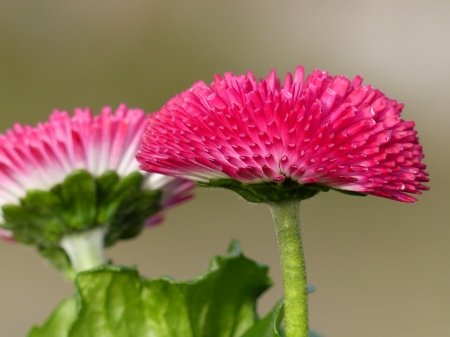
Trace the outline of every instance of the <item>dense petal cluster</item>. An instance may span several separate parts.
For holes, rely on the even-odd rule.
[[[272,182],[296,181],[299,185],[317,184],[337,189],[370,194],[405,202],[412,202],[416,199],[406,193],[421,194],[420,190],[429,189],[421,183],[428,181],[425,165],[421,163],[423,153],[414,129],[414,122],[401,120],[400,115],[403,106],[369,85],[362,85],[362,79],[358,76],[351,80],[341,76],[330,77],[327,72],[316,70],[305,80],[303,67],[298,67],[293,77],[289,72],[282,85],[273,70],[266,79],[256,81],[251,72],[246,75],[234,76],[227,72],[223,77],[216,75],[213,83],[209,86],[202,82],[195,83],[192,88],[171,99],[161,110],[150,117],[137,157],[143,170],[205,182],[217,179],[232,179],[249,184]]]
[[[109,107],[103,108],[100,115],[94,117],[89,109],[76,109],[72,118],[66,111],[54,111],[48,122],[40,123],[36,127],[16,125],[4,135],[0,135],[0,207],[6,204],[18,204],[20,198],[24,197],[28,190],[48,190],[56,184],[60,183],[71,173],[79,169],[83,169],[97,177],[109,170],[115,171],[121,178],[139,170],[138,163],[134,158],[146,123],[146,116],[143,110],[137,109],[128,109],[125,105],[121,105],[114,113]],[[166,207],[179,202],[191,196],[192,183],[184,180],[157,174],[151,174],[141,171],[144,176],[144,188],[153,189],[159,189],[163,191],[162,206]],[[8,232],[2,231],[0,237],[7,237]],[[153,223],[161,217],[157,216],[148,223]]]

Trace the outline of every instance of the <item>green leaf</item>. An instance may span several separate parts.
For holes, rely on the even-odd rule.
[[[82,305],[79,317],[72,328],[71,336],[144,336],[148,335],[163,336],[205,336],[228,337],[239,336],[255,323],[255,300],[271,283],[267,276],[267,268],[247,259],[243,256],[237,243],[233,242],[228,254],[224,257],[217,257],[213,259],[207,272],[195,281],[177,282],[167,278],[151,280],[141,279],[135,270],[115,267],[105,267],[93,272],[82,273],[76,278]]]
[[[284,305],[282,300],[281,299],[272,310],[272,311],[268,313],[266,317],[259,321],[254,324],[242,337],[279,337],[284,336],[281,330],[281,322],[283,318],[284,312],[283,307]]]
[[[28,337],[68,337],[68,333],[76,317],[76,299],[73,297],[69,297],[61,302],[51,315],[43,325],[42,327],[33,327],[27,336]]]
[[[256,311],[256,300],[271,284],[266,267],[244,257],[238,243],[233,240],[227,255],[213,258],[207,271],[195,280],[187,281],[175,281],[169,278],[147,279],[141,278],[135,269],[107,266],[78,274],[76,281],[78,301],[78,310],[72,325],[64,333],[60,330],[54,331],[47,329],[47,323],[41,328],[33,328],[46,332],[46,337],[98,337],[137,337],[144,336],[171,337],[240,337],[257,322]],[[40,335],[29,335],[35,337]]]

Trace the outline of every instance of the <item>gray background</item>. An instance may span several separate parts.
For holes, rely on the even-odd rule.
[[[252,69],[257,77],[264,77],[275,67],[281,76],[302,63],[309,73],[314,68],[326,69],[333,75],[342,74],[352,77],[358,73],[369,83],[406,105],[403,119],[415,120],[431,177],[431,189],[411,205],[374,197],[356,198],[328,192],[302,203],[301,216],[309,282],[318,288],[310,298],[311,326],[328,337],[375,337],[422,336],[445,337],[450,335],[450,310],[449,145],[450,1],[378,0],[259,1],[255,0],[201,1],[43,1],[0,1],[0,128],[2,133],[15,122],[34,124],[45,119],[54,108],[67,109],[89,106],[96,112],[104,105],[116,106],[121,102],[150,111],[158,110],[164,102],[199,79],[211,82],[214,74],[232,71],[237,74]],[[143,275],[151,277],[168,274],[180,279],[193,277],[204,269],[212,255],[224,252],[231,238],[239,239],[247,255],[270,266],[275,285],[261,300],[260,311],[264,314],[282,294],[280,271],[275,236],[268,209],[264,206],[249,204],[231,192],[219,190],[198,190],[196,199],[168,212],[166,223],[148,231],[135,240],[118,244],[106,254],[118,264],[137,264]],[[31,324],[42,322],[61,298],[72,293],[71,285],[49,267],[31,248],[0,241],[0,336],[5,337],[23,336]]]

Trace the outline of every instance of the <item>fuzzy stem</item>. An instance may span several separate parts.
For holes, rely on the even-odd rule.
[[[61,239],[60,245],[67,253],[74,269],[77,273],[88,270],[101,265],[104,264],[103,247],[104,249],[104,237],[107,229],[103,227],[99,227],[84,232],[66,235]]]
[[[276,229],[281,258],[282,269],[285,298],[285,327],[286,337],[308,337],[308,300],[306,274],[299,224],[299,200],[288,200],[286,201],[272,202],[268,204],[271,210]]]

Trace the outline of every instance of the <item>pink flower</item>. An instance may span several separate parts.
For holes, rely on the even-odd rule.
[[[0,135],[0,207],[9,204],[17,205],[29,190],[49,190],[55,185],[63,182],[65,178],[75,170],[83,169],[97,177],[110,170],[115,171],[120,178],[139,171],[138,163],[134,158],[145,127],[146,116],[143,110],[137,109],[128,109],[125,105],[121,105],[114,114],[109,107],[103,108],[99,116],[93,116],[89,109],[76,109],[73,118],[66,112],[54,111],[48,122],[40,123],[35,127],[16,125],[4,135]],[[180,202],[191,197],[192,182],[165,176],[156,173],[152,174],[140,171],[144,175],[143,189],[161,189],[163,193],[161,202],[163,208]],[[0,237],[9,237],[8,231],[0,230]],[[153,223],[162,216],[156,214],[154,219],[149,219],[148,223]],[[0,215],[0,225],[2,220]]]
[[[137,157],[143,170],[189,179],[205,183],[229,178],[247,184],[295,182],[300,186],[316,186],[375,195],[404,202],[413,202],[417,200],[406,193],[420,194],[422,190],[429,190],[421,183],[428,181],[425,165],[420,162],[424,156],[414,129],[414,122],[401,120],[400,115],[403,106],[369,85],[362,85],[362,78],[358,76],[351,81],[343,76],[329,76],[327,72],[316,70],[304,81],[304,67],[297,67],[294,78],[288,73],[282,86],[274,70],[268,77],[257,82],[251,72],[237,77],[227,72],[223,77],[216,75],[211,87],[202,82],[195,83],[192,88],[171,99],[160,111],[150,116],[140,149]]]

